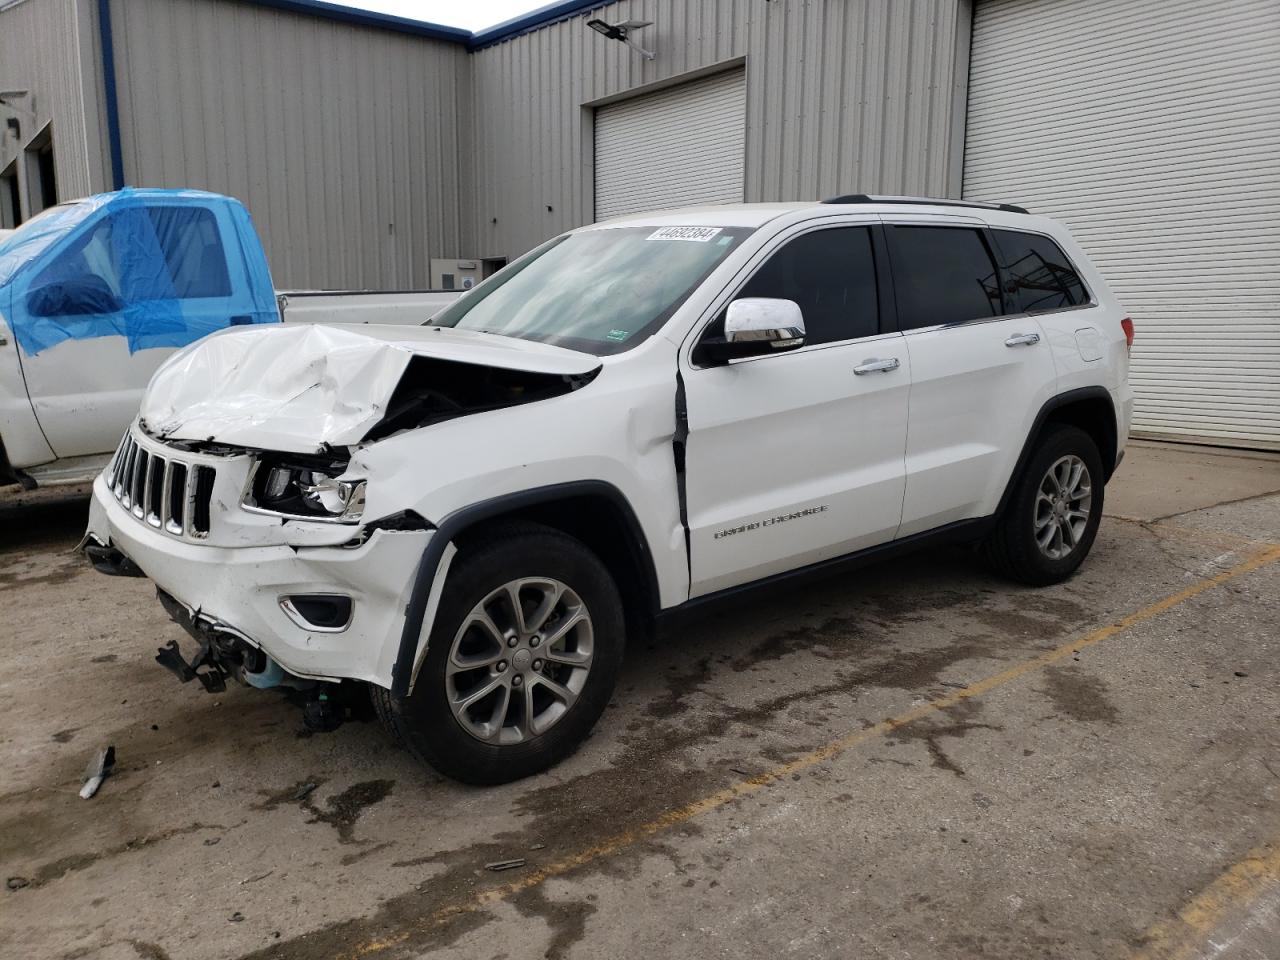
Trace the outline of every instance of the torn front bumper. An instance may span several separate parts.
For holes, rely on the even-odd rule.
[[[258,648],[295,676],[318,679],[357,679],[389,687],[415,571],[432,531],[376,529],[364,542],[349,546],[227,545],[172,535],[140,518],[116,498],[103,475],[95,481],[87,534],[89,542],[118,551],[205,627],[236,637]],[[290,597],[349,597],[351,613],[345,624],[309,628]]]

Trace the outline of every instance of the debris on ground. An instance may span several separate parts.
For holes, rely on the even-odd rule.
[[[518,868],[524,866],[527,862],[525,858],[517,858],[513,859],[493,862],[485,865],[485,869],[495,872],[503,871]]]
[[[21,889],[30,885],[29,878],[18,876],[7,877],[6,886],[8,890],[13,891]]]
[[[230,922],[241,922],[246,919],[240,911],[236,911],[228,918]]]
[[[327,695],[322,693],[304,705],[303,714],[304,729],[314,733],[332,732],[341,726],[345,718],[345,710],[342,705],[330,699]]]
[[[240,880],[238,884],[242,885],[251,884],[267,878],[275,872],[272,870],[261,874]]]
[[[316,782],[307,782],[300,785],[289,797],[290,802],[294,802],[301,801],[311,793],[318,788],[319,784]]]
[[[109,745],[104,749],[97,752],[91,760],[85,772],[85,781],[78,795],[83,799],[88,799],[94,796],[105,779],[110,773],[114,765],[115,759],[115,750],[113,745]]]

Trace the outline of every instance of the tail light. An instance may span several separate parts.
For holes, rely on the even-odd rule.
[[[1121,320],[1121,326],[1125,336],[1127,349],[1131,350],[1134,342],[1135,336],[1134,324],[1131,318],[1126,317]]]

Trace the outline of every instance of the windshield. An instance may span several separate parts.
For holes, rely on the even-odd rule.
[[[430,325],[491,333],[548,343],[600,356],[625,351],[658,330],[716,265],[752,231],[744,228],[647,226],[598,229],[556,238],[516,262],[430,320]]]
[[[61,204],[47,209],[21,225],[13,234],[0,242],[0,285],[7,283],[21,267],[35,259],[49,247],[93,212],[98,207],[91,202],[84,201],[73,203]]]

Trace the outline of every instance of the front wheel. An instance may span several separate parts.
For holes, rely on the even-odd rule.
[[[1072,575],[1090,552],[1101,519],[1104,491],[1102,462],[1096,445],[1089,435],[1073,425],[1052,425],[1041,439],[1015,484],[1013,494],[993,533],[985,543],[986,553],[996,570],[1014,580],[1038,586],[1061,582]]]
[[[602,562],[579,541],[549,528],[527,525],[495,531],[479,542],[464,547],[450,573],[429,640],[427,654],[410,696],[400,704],[391,703],[385,691],[375,692],[380,714],[411,752],[443,774],[467,783],[497,785],[544,770],[570,754],[588,734],[610,698],[624,649],[624,617],[617,589]]]

